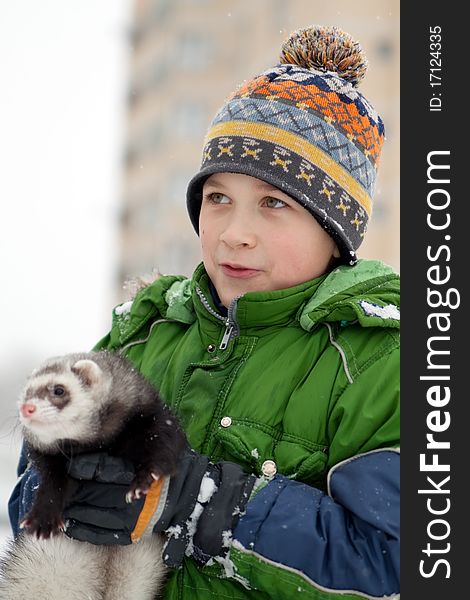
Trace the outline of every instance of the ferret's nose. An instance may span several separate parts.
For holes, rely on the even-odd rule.
[[[36,406],[32,404],[24,404],[20,407],[20,411],[23,417],[27,418],[31,416],[36,410]]]

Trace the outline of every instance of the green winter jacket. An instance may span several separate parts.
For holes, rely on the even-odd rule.
[[[231,303],[227,318],[220,315],[209,290],[207,275],[201,263],[191,279],[164,275],[138,293],[134,300],[114,309],[112,329],[96,348],[123,351],[154,385],[179,418],[193,448],[215,460],[231,460],[262,477],[274,461],[278,475],[248,505],[247,512],[236,529],[228,560],[201,568],[190,558],[171,576],[164,597],[168,599],[257,599],[302,597],[318,599],[395,596],[397,584],[376,584],[374,578],[396,580],[397,517],[391,517],[385,504],[369,509],[369,496],[386,497],[391,485],[395,515],[397,480],[386,475],[399,443],[399,277],[381,262],[360,260],[355,267],[343,266],[326,275],[285,290],[248,293]],[[355,579],[367,554],[372,556],[364,582]],[[301,510],[313,513],[300,532],[295,532]],[[387,562],[389,549],[379,551],[376,543],[392,544],[396,556]],[[380,539],[362,551],[362,544],[376,532]],[[377,472],[384,473],[379,488],[369,488]],[[351,494],[366,472],[368,481]],[[316,530],[303,537],[303,530]],[[363,460],[348,461],[359,455]]]

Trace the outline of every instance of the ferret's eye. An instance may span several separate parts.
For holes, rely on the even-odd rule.
[[[55,396],[63,396],[65,392],[65,390],[63,386],[57,385],[54,388],[53,392]]]

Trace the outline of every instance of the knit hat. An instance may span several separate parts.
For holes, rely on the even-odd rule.
[[[192,223],[197,233],[204,181],[213,173],[224,172],[246,174],[267,182],[283,191],[303,206],[336,241],[343,261],[352,265],[357,261],[356,251],[362,242],[371,213],[379,156],[384,137],[384,126],[378,114],[356,88],[367,70],[367,61],[359,44],[348,34],[336,27],[313,26],[293,33],[281,48],[280,63],[240,86],[228,99],[216,115],[206,135],[200,171],[188,183],[187,206]]]

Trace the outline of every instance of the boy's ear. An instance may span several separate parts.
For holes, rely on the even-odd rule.
[[[333,256],[335,258],[340,258],[340,253],[336,244],[334,245]]]

